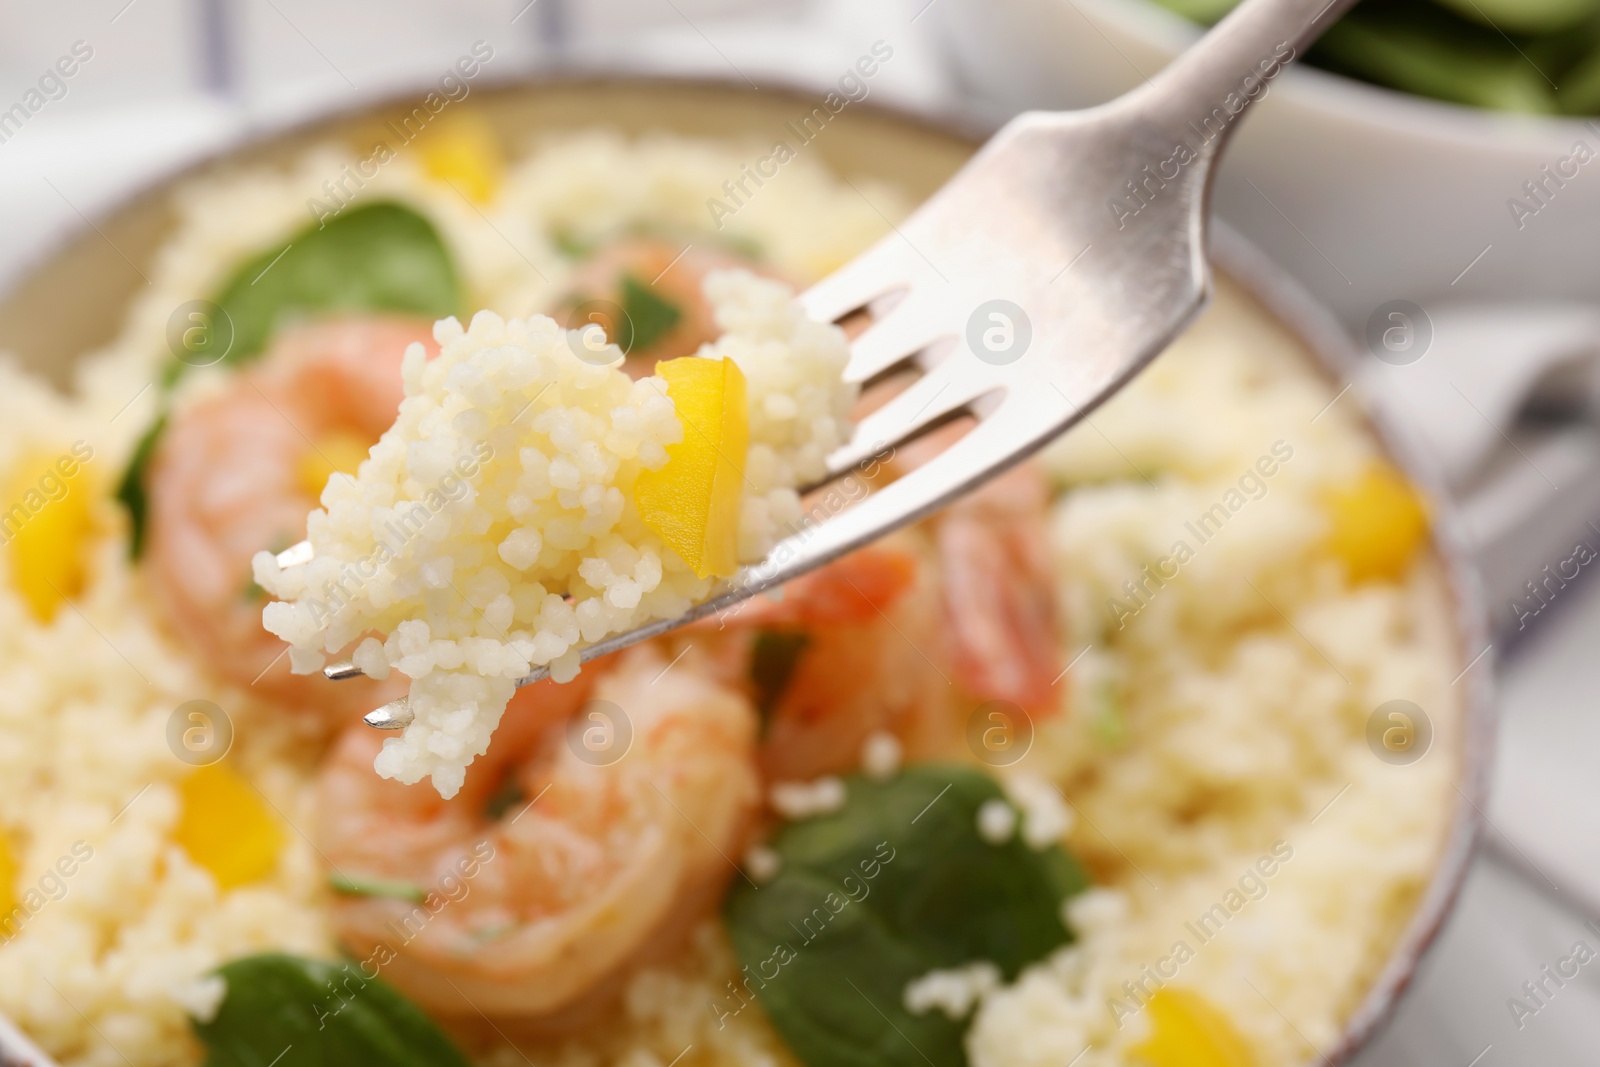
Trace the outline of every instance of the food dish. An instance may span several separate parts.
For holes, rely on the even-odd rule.
[[[27,700],[4,720],[18,763],[3,800],[21,872],[52,870],[0,960],[0,1008],[64,1061],[199,1062],[189,1015],[214,1053],[260,1041],[269,979],[310,994],[335,1030],[375,1018],[441,1063],[456,1053],[384,991],[392,982],[485,1062],[739,1062],[927,1056],[997,1066],[1069,1059],[1110,1064],[1187,1026],[1212,1027],[1275,1063],[1336,1043],[1399,943],[1415,949],[1414,912],[1437,909],[1436,870],[1457,826],[1450,783],[1467,742],[1451,591],[1406,488],[1352,408],[1296,354],[1299,343],[1229,284],[1212,312],[1140,381],[1024,476],[877,550],[847,598],[807,588],[568,684],[537,687],[488,759],[527,773],[471,780],[453,802],[372,775],[377,736],[284,672],[252,678],[215,652],[244,629],[178,625],[181,608],[260,612],[247,580],[196,583],[200,551],[160,550],[175,528],[161,491],[191,473],[178,461],[316,413],[286,406],[378,394],[302,389],[297,374],[373,342],[394,368],[410,340],[395,322],[314,321],[266,339],[260,363],[242,371],[186,370],[150,468],[147,556],[127,567],[130,527],[106,492],[144,431],[121,409],[163,365],[172,298],[268,268],[305,217],[299,182],[341,159],[296,157],[305,169],[215,176],[177,200],[188,215],[118,344],[87,363],[73,402],[12,371],[5,390],[11,454],[64,439],[70,474],[49,451],[27,530],[55,569],[34,600],[4,595],[23,648],[3,670]],[[441,176],[396,159],[345,216],[383,199],[433,222],[473,298],[519,316],[561,302],[585,255],[558,248],[550,218],[588,223],[603,238],[641,220],[706,236],[702,190],[739,171],[746,143],[623,139],[601,132],[514,160],[501,179],[508,211],[469,207]],[[804,281],[883,230],[910,198],[858,181],[855,189],[799,158],[742,213],[772,268]],[[294,460],[262,445],[240,451],[299,495],[295,537],[314,482],[350,454],[329,429],[315,449],[278,429]],[[1370,714],[1391,698],[1426,706],[1433,758],[1385,763],[1368,745]],[[882,941],[864,936],[929,884],[963,905]],[[205,462],[213,503],[260,508],[266,482]],[[330,960],[336,938],[354,955],[346,969],[240,957],[274,951]],[[833,978],[841,969],[867,986],[855,992],[909,1035],[904,1045]],[[215,435],[185,438],[183,430],[232,400]],[[802,897],[794,946],[769,936]],[[222,593],[165,600],[174,585]],[[1191,920],[1207,935],[1174,953]],[[583,731],[545,728],[572,715]]]
[[[1352,9],[1322,37],[1306,56],[1309,63],[1380,85],[1447,101],[1505,111],[1588,116],[1600,108],[1600,86],[1595,18],[1600,7],[1585,0],[1549,3],[1502,2],[1476,3],[1471,0],[1371,0]],[[1158,0],[1164,7],[1209,25],[1236,6],[1236,0]]]
[[[409,783],[428,775],[446,798],[455,792],[471,759],[482,754],[518,679],[541,667],[564,683],[576,677],[580,648],[701,604],[742,564],[759,563],[804,513],[796,487],[819,479],[827,453],[847,440],[846,424],[857,390],[840,380],[848,354],[843,334],[805,319],[784,284],[738,269],[703,272],[704,291],[690,294],[726,331],[695,356],[653,362],[671,336],[644,338],[637,294],[620,318],[629,350],[604,340],[602,326],[580,322],[577,334],[546,316],[507,319],[482,311],[465,327],[451,318],[434,327],[435,357],[418,341],[406,350],[400,416],[360,473],[331,481],[308,533],[314,560],[282,569],[268,550],[254,557],[255,581],[280,601],[264,610],[267,628],[290,643],[296,670],[313,671],[358,641],[352,659],[372,678],[398,670],[411,679],[406,703],[414,718],[382,754],[379,772]],[[671,269],[691,274],[696,264],[671,264],[672,248],[657,246]],[[678,319],[680,305],[657,298],[663,317]],[[449,496],[464,479],[470,499]]]

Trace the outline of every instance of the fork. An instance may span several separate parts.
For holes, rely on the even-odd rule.
[[[1354,0],[1245,0],[1206,36],[1141,87],[1105,105],[1079,112],[1025,112],[1007,123],[956,175],[891,234],[798,297],[810,317],[832,323],[866,309],[873,321],[851,344],[845,380],[864,385],[911,366],[923,371],[913,384],[855,426],[852,439],[829,456],[822,486],[869,464],[883,453],[964,415],[976,419],[974,427],[938,455],[845,511],[802,527],[775,547],[766,561],[741,569],[726,591],[684,614],[596,642],[580,651],[585,662],[718,612],[808,572],[935,511],[1038,451],[1107,399],[1173,340],[1204,304],[1211,286],[1204,242],[1214,167],[1246,108],[1269,90],[1271,81]],[[412,718],[402,699],[369,712],[364,721],[380,729],[402,729]],[[278,555],[280,567],[310,561],[312,547],[305,541]],[[347,661],[324,668],[331,679],[355,677],[360,670]],[[542,667],[517,681],[519,688],[548,676]]]

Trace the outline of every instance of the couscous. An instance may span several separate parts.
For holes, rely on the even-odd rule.
[[[729,615],[576,668],[575,648],[695,603],[799,521],[803,487],[847,431],[856,392],[840,383],[844,335],[798,314],[791,294],[885,233],[907,207],[888,189],[859,190],[801,157],[716,230],[703,204],[748,154],[742,144],[591,132],[509,158],[484,129],[463,127],[450,141],[452,182],[431,171],[426,140],[391,161],[332,217],[308,218],[305,203],[349,159],[327,148],[287,168],[211,172],[173,198],[178,223],[116,343],[83,357],[71,395],[0,366],[1,555],[0,1012],[64,1066],[293,1062],[301,1049],[349,1062],[598,1065],[970,1064],[976,1067],[1301,1063],[1334,1040],[1379,971],[1429,880],[1447,835],[1460,715],[1451,606],[1420,501],[1286,333],[1232,288],[1136,382],[1043,456],[946,512]],[[1433,753],[1402,761],[1374,754],[1368,721],[1394,700],[1426,711]],[[386,739],[358,714],[409,692],[413,725]],[[169,320],[201,294],[206,327],[195,347],[169,347]],[[369,679],[333,684],[315,672],[330,655],[351,655]],[[308,536],[312,562],[281,569],[272,555]],[[372,247],[407,271],[364,274]],[[513,693],[512,680],[536,665],[554,677]]]

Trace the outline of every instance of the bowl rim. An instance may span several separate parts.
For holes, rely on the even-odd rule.
[[[1464,668],[1450,686],[1466,685],[1460,702],[1459,781],[1450,782],[1456,794],[1449,828],[1428,883],[1384,965],[1342,1027],[1338,1044],[1331,1050],[1319,1050],[1316,1061],[1340,1065],[1362,1049],[1392,1017],[1424,958],[1453,912],[1480,845],[1496,744],[1498,709],[1495,702],[1494,657],[1482,584],[1459,513],[1446,489],[1440,470],[1391,404],[1365,386],[1367,379],[1356,371],[1367,357],[1333,314],[1263,252],[1224,222],[1213,219],[1210,248],[1213,260],[1304,344],[1321,370],[1336,382],[1343,380],[1363,410],[1364,420],[1387,454],[1429,500],[1430,538],[1454,607],[1455,636]]]
[[[1355,373],[1364,355],[1337,318],[1266,254],[1220,219],[1210,218],[1205,229],[1209,258],[1301,343],[1323,376],[1346,385],[1363,409],[1364,421],[1386,452],[1429,499],[1431,543],[1451,599],[1460,660],[1481,649],[1452,684],[1467,683],[1460,702],[1459,781],[1451,783],[1458,796],[1429,879],[1384,964],[1341,1025],[1337,1044],[1328,1050],[1311,1046],[1314,1063],[1342,1064],[1362,1048],[1391,1017],[1423,958],[1450,916],[1472,864],[1481,835],[1498,718],[1494,700],[1493,657],[1481,587],[1460,518],[1433,463],[1405,425]],[[176,185],[244,155],[299,144],[307,148],[342,124],[416,99],[417,87],[412,86],[244,131],[133,186],[43,245],[22,263],[0,293],[0,315],[15,296],[19,283],[78,243],[92,241],[109,220],[169,194]],[[477,90],[507,94],[602,87],[647,90],[652,86],[815,102],[819,89],[802,81],[766,78],[760,91],[731,76],[681,75],[666,71],[622,72],[571,67],[483,78]],[[959,111],[866,100],[850,105],[889,124],[964,144],[975,152],[992,126]],[[8,1020],[0,1014],[0,1054],[15,1054],[38,1067],[57,1067],[28,1045],[7,1045]],[[1130,0],[1170,16],[1145,0]],[[1207,300],[1214,289],[1208,268]],[[1099,5],[1106,0],[1075,0]]]
[[[0,320],[8,316],[11,305],[35,274],[81,247],[111,240],[102,232],[117,218],[165,199],[175,186],[232,163],[238,156],[269,152],[298,143],[304,148],[337,136],[335,130],[365,115],[381,114],[403,104],[416,104],[433,85],[424,77],[352,100],[287,115],[274,114],[232,131],[202,151],[186,153],[165,166],[158,167],[86,211],[78,211],[78,220],[58,228],[17,260],[0,282]],[[458,101],[463,103],[475,95],[622,86],[682,88],[785,99],[815,107],[827,89],[802,78],[763,75],[759,91],[733,75],[683,73],[665,65],[634,64],[622,73],[601,61],[578,60],[536,70],[484,72],[473,80],[472,92]],[[937,137],[980,145],[994,132],[995,124],[956,108],[864,100],[850,103],[850,110]],[[6,351],[4,336],[0,336],[0,354]],[[95,349],[74,352],[74,360]]]

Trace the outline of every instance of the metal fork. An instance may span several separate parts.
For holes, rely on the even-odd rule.
[[[1007,124],[952,179],[890,235],[799,297],[808,315],[830,323],[869,308],[874,322],[852,343],[845,378],[863,384],[912,364],[924,372],[910,387],[857,425],[852,440],[829,456],[826,483],[959,416],[975,416],[976,426],[936,457],[848,509],[797,531],[776,546],[767,560],[739,571],[726,592],[680,616],[608,638],[581,650],[585,662],[707,616],[815,569],[939,508],[1038,451],[1113,394],[1170,342],[1202,307],[1210,286],[1204,239],[1214,167],[1246,107],[1354,0],[1246,0],[1199,42],[1140,88],[1103,106],[1079,112],[1021,114]],[[404,700],[385,705],[364,718],[378,729],[402,729],[412,717]],[[281,567],[310,560],[310,545],[302,542],[279,555]],[[361,673],[349,662],[324,669],[333,680]],[[517,681],[520,687],[547,676],[542,668]]]

